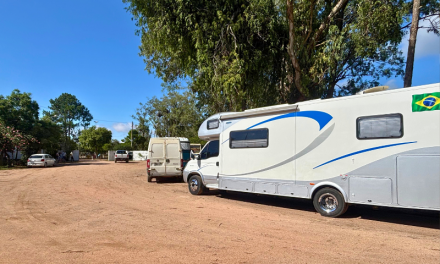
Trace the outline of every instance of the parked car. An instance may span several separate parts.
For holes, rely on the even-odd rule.
[[[129,155],[127,151],[125,150],[117,150],[115,154],[115,164],[118,161],[125,161],[127,164],[129,161]]]
[[[30,156],[27,161],[27,166],[29,167],[38,166],[45,167],[50,166],[54,166],[54,165],[56,161],[51,155],[47,154],[34,154]]]

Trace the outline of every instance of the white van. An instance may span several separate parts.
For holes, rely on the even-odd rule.
[[[148,182],[151,182],[153,178],[169,177],[182,177],[182,173],[183,169],[190,158],[190,143],[187,138],[171,137],[165,137],[161,138],[151,138],[149,142],[148,151],[147,168]]]
[[[291,104],[252,109],[236,113],[220,113],[207,118],[200,127],[198,134],[200,139],[209,141],[195,159],[190,161],[183,172],[183,178],[192,194],[201,194],[205,188],[311,199],[317,211],[324,216],[335,217],[344,213],[349,204],[360,204],[440,211],[440,83],[415,87],[383,91],[383,87],[372,88],[352,96],[322,100],[313,100]]]

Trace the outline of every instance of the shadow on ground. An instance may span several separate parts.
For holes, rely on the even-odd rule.
[[[436,229],[440,229],[440,212],[436,211],[394,208],[359,205],[351,205],[345,214],[339,217],[342,218],[358,218],[376,221],[386,222],[404,225],[415,226]],[[297,210],[302,210],[311,212],[315,212],[312,200],[286,197],[281,197],[275,196],[233,192],[211,191],[205,195],[216,195],[221,198],[228,199],[250,203],[267,205]]]

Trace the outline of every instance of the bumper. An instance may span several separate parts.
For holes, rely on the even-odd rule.
[[[29,162],[28,161],[27,166],[38,167],[44,167],[44,162]]]
[[[189,174],[189,171],[184,170],[183,173],[183,175],[182,178],[183,176],[183,180],[186,184],[187,183],[187,179]]]

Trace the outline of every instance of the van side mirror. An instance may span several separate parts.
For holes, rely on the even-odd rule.
[[[200,154],[196,154],[195,157],[195,159],[200,160],[201,160],[201,155]]]

